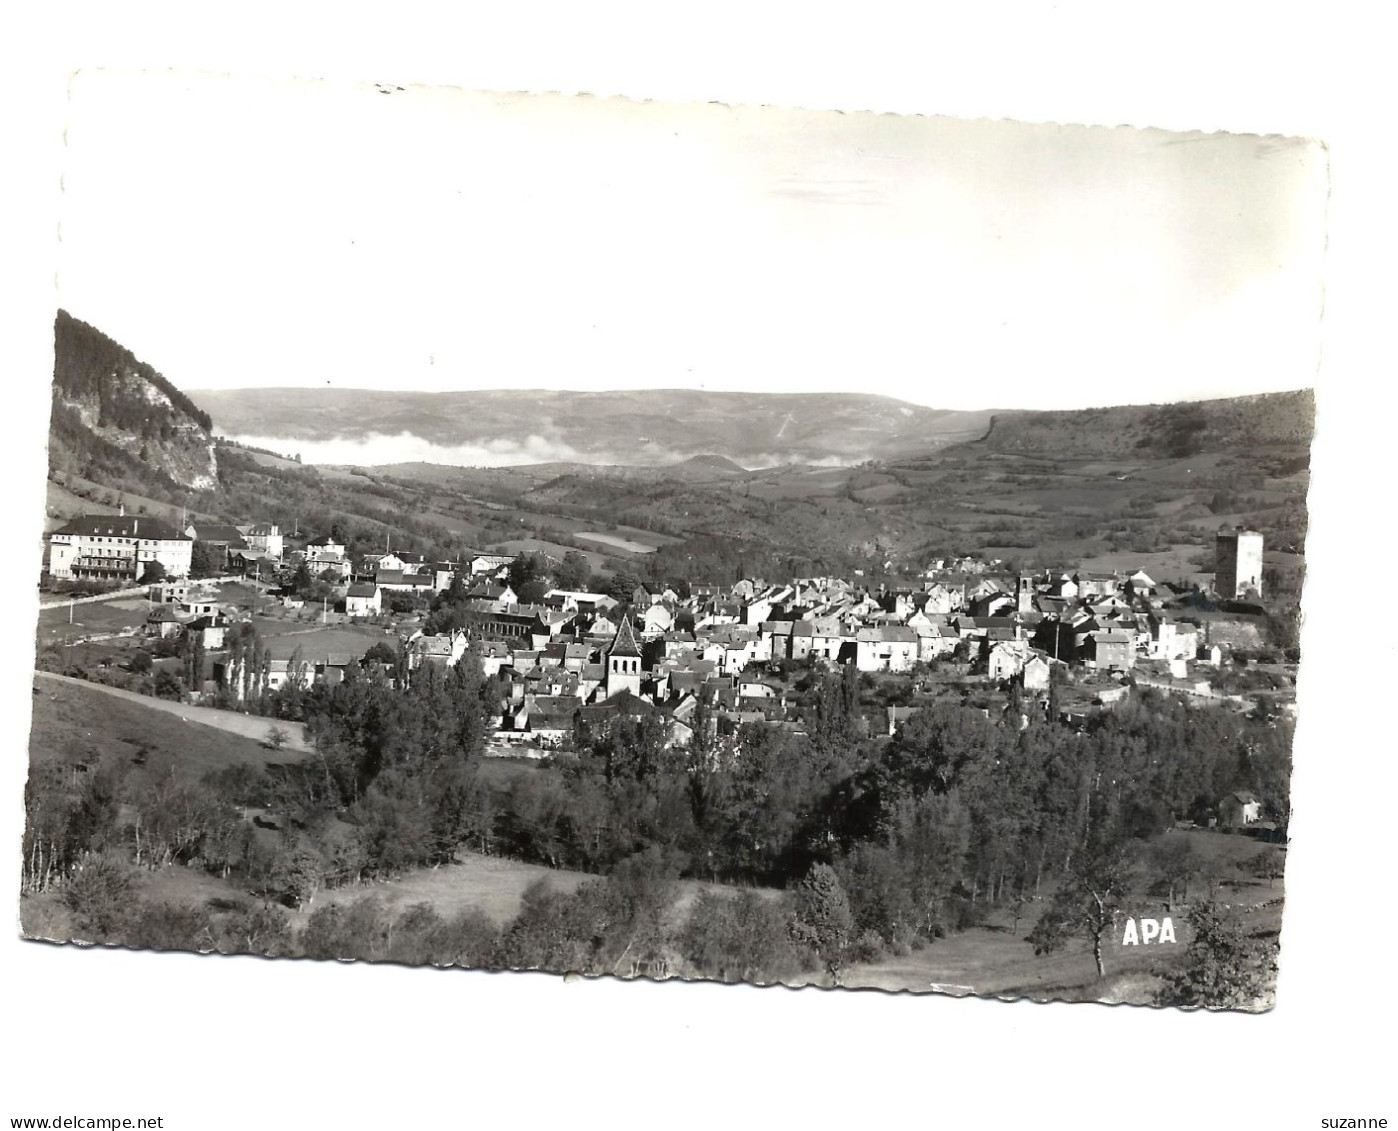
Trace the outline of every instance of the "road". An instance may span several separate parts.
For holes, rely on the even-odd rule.
[[[287,733],[288,738],[283,749],[292,751],[309,752],[311,748],[305,741],[303,728],[298,724],[209,707],[194,706],[156,698],[117,688],[47,672],[34,671],[36,686],[62,695],[59,686],[66,685],[92,689],[99,692],[137,702],[152,709],[176,715],[192,724],[198,723],[240,735],[260,742],[264,741],[271,726],[278,725]]]

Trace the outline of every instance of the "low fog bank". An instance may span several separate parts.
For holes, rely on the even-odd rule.
[[[534,434],[520,440],[504,438],[483,443],[441,445],[406,431],[398,434],[370,433],[360,436],[315,440],[249,435],[227,436],[231,442],[276,453],[309,464],[376,466],[406,463],[424,463],[462,467],[506,467],[559,462],[627,466],[660,466],[677,464],[700,454],[720,454],[750,471],[793,463],[823,467],[845,466],[864,461],[831,457],[814,459],[774,453],[748,454],[681,452],[646,441],[624,452],[581,450],[560,440]]]

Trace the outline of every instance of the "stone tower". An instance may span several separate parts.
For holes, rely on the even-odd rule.
[[[1219,531],[1216,538],[1215,578],[1214,589],[1222,598],[1229,599],[1255,594],[1258,598],[1262,597],[1263,537],[1261,533],[1238,527]]]
[[[1031,577],[1020,575],[1017,579],[1016,609],[1019,614],[1028,614],[1034,611],[1033,601],[1034,603],[1035,591]]]
[[[639,694],[641,687],[641,672],[642,654],[635,637],[628,608],[621,617],[617,633],[606,652],[605,695],[609,699],[624,690]]]

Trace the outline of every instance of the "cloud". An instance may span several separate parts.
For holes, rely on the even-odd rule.
[[[228,436],[233,442],[291,457],[299,456],[304,464],[375,466],[414,462],[463,467],[506,467],[561,462],[603,466],[662,466],[681,462],[700,453],[676,451],[648,441],[624,452],[582,451],[561,440],[533,434],[522,440],[505,439],[446,446],[405,431],[396,434],[374,433],[317,440],[249,435]],[[818,467],[846,466],[876,457],[802,459],[789,453],[719,453],[750,470],[796,463]]]
[[[371,466],[411,462],[421,462],[457,466],[513,466],[551,462],[602,462],[594,455],[580,452],[566,443],[531,434],[522,441],[503,439],[478,444],[442,445],[408,432],[395,434],[373,433],[353,437],[339,436],[324,440],[244,435],[229,436],[234,442],[288,455],[299,455],[306,464],[347,464]]]

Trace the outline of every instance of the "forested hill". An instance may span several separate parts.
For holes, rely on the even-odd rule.
[[[201,490],[214,486],[217,471],[209,416],[161,374],[95,328],[59,310],[55,324],[55,362],[49,458],[50,474],[63,472],[113,484],[125,484],[132,489],[180,487]]]
[[[1314,424],[1314,396],[1312,390],[1163,405],[1125,406],[1091,409],[997,414],[979,445],[995,451],[1027,455],[1064,456],[1116,456],[1136,454],[1172,458],[1185,457],[1204,452],[1242,452],[1252,449],[1290,450],[1299,457],[1308,455]]]
[[[198,394],[212,415],[220,434],[285,451],[304,451],[323,441],[368,441],[375,437],[412,437],[443,449],[433,463],[482,464],[505,448],[533,457],[495,462],[571,462],[633,466],[668,465],[698,456],[724,459],[751,468],[794,462],[861,462],[868,459],[930,451],[983,434],[989,418],[987,413],[938,410],[883,396],[841,393],[766,393],[679,389],[595,392],[505,389],[441,392],[286,388],[210,390]],[[401,456],[375,459],[372,448],[353,462],[375,464],[403,462]]]

